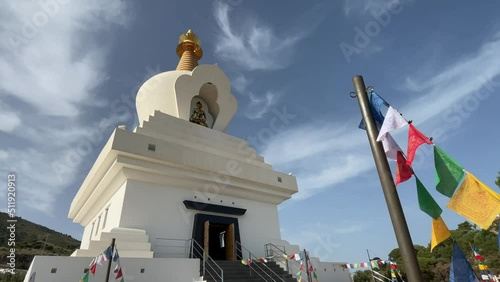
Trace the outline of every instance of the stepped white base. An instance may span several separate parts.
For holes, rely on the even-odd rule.
[[[153,252],[151,249],[151,245],[149,242],[149,237],[144,230],[125,228],[114,228],[108,232],[102,231],[97,240],[91,240],[87,249],[77,249],[70,257],[95,257],[102,253],[111,243],[112,238],[115,238],[115,244],[119,252],[120,257],[147,258],[153,258]]]

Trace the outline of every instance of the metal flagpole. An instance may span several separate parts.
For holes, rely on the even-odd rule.
[[[375,280],[373,272],[373,268],[371,262],[370,253],[369,255],[369,251],[367,248],[367,254],[369,262],[368,262],[370,266],[372,278],[372,281],[375,282]]]
[[[422,282],[422,276],[410,234],[399,198],[391,172],[385,153],[383,146],[381,142],[376,141],[379,132],[372,115],[364,81],[362,76],[358,75],[353,78],[353,84],[365,125],[368,138],[380,180],[394,230],[406,271],[408,280],[412,282]]]
[[[109,278],[111,270],[111,266],[113,258],[114,251],[115,245],[115,238],[112,238],[111,247],[111,251],[112,255],[108,262],[106,278],[105,282],[109,282]]]
[[[308,282],[312,282],[311,279],[309,272],[309,259],[306,249],[302,250],[304,251],[304,257],[306,269],[307,280]]]

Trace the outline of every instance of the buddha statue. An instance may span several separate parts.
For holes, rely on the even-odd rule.
[[[205,113],[202,108],[202,103],[198,101],[196,104],[196,105],[190,118],[190,122],[198,124],[203,126],[208,127],[207,123],[206,122],[206,117]]]

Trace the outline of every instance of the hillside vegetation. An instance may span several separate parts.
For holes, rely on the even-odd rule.
[[[32,260],[35,255],[62,256],[70,255],[76,249],[80,247],[80,242],[70,236],[50,229],[41,225],[30,222],[20,217],[16,217],[17,221],[16,226],[16,239],[15,243],[16,253],[16,269],[28,269]],[[7,243],[8,241],[9,232],[0,232],[0,264],[5,265],[7,262],[7,257],[10,248]],[[0,230],[7,230],[8,224],[7,220],[11,219],[7,213],[0,212]]]

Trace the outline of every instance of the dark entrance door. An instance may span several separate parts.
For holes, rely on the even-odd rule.
[[[236,250],[236,241],[240,241],[240,237],[238,225],[238,219],[234,218],[217,216],[202,214],[196,214],[193,229],[193,239],[199,243],[210,257],[215,260],[237,260],[237,253],[242,253]]]

